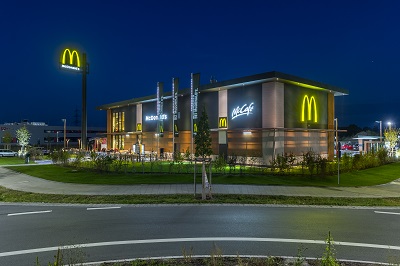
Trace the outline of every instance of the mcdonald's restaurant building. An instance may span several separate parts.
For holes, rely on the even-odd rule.
[[[292,153],[298,157],[310,150],[332,160],[334,153],[334,110],[335,96],[347,95],[348,91],[332,86],[278,72],[268,72],[220,82],[213,81],[201,86],[199,74],[192,74],[190,88],[179,90],[179,79],[173,79],[168,93],[163,91],[164,83],[158,83],[156,95],[97,106],[97,110],[107,110],[107,149],[129,150],[134,153],[142,153],[156,152],[161,154],[179,151],[183,153],[188,150],[192,153],[193,145],[193,136],[196,132],[196,124],[204,108],[207,113],[211,133],[213,154],[228,156],[237,155],[249,158],[258,157],[263,164],[268,164],[278,154]]]

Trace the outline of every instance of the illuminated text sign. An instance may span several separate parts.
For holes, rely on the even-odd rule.
[[[145,116],[145,120],[148,121],[157,121],[159,120],[159,116],[155,115],[150,115],[152,116]],[[161,117],[162,120],[166,120],[167,118],[167,114],[162,114]]]
[[[254,103],[248,104],[250,105],[245,104],[242,106],[237,106],[237,107],[233,109],[232,114],[232,120],[240,116],[247,115],[245,116],[249,116],[249,115],[254,113],[252,112],[254,108]]]

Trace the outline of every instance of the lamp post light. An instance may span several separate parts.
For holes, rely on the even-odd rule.
[[[388,122],[389,130],[391,130],[391,128],[392,122]]]
[[[338,140],[338,118],[335,118],[334,120],[335,124],[336,146],[336,154],[338,165],[338,184],[340,184],[340,151],[341,153]]]
[[[382,141],[382,121],[381,120],[379,121],[375,121],[375,122],[380,124],[380,144]]]
[[[64,123],[64,149],[65,149],[67,144],[66,137],[66,119],[62,119],[62,120]]]

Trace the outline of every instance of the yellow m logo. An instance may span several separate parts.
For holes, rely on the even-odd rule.
[[[305,111],[307,108],[307,121],[311,121],[312,119],[312,110],[314,107],[314,122],[318,122],[317,113],[316,101],[313,95],[310,99],[308,96],[309,95],[305,95],[303,99],[302,107],[301,120],[303,123],[305,120]]]
[[[141,123],[137,123],[136,131],[140,131],[141,133],[142,129],[142,124]]]
[[[160,129],[159,132],[162,133],[163,133],[164,129],[163,131],[163,126],[161,124],[159,128]]]
[[[218,126],[220,128],[227,128],[227,117],[219,117],[219,121]]]
[[[74,50],[71,52],[69,48],[65,49],[62,55],[62,59],[61,62],[62,64],[66,64],[66,59],[66,55],[68,52],[69,59],[69,63],[67,63],[69,65],[74,65],[78,67],[80,68],[80,61],[78,53],[76,50]],[[76,55],[76,63],[74,64],[74,55]]]

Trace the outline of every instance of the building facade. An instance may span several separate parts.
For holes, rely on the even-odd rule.
[[[1,144],[15,150],[19,149],[19,145],[16,136],[16,131],[22,127],[26,127],[29,132],[30,132],[31,136],[29,145],[43,147],[46,149],[51,150],[64,147],[64,126],[50,126],[43,122],[33,122],[24,121],[18,122],[0,124],[0,136]],[[81,126],[74,126],[66,125],[65,130],[66,147],[77,148],[80,146],[81,130]],[[87,149],[92,149],[95,147],[101,148],[101,135],[106,134],[106,129],[101,127],[91,127],[87,128],[88,134],[87,133],[89,144]],[[6,143],[4,137],[8,135],[11,136],[11,143]]]
[[[107,145],[108,149],[129,150],[136,153],[156,152],[161,154],[165,152],[171,153],[176,151],[193,153],[193,136],[196,132],[196,124],[203,110],[207,112],[212,139],[213,155],[259,157],[266,165],[279,154],[292,153],[297,157],[310,150],[329,158],[333,158],[334,150],[334,97],[349,94],[345,90],[328,85],[278,72],[269,72],[220,82],[213,82],[203,85],[199,85],[199,74],[192,74],[191,87],[180,91],[178,79],[173,79],[171,92],[163,92],[164,83],[157,84],[157,95],[123,101],[99,106],[97,110],[107,110]]]

